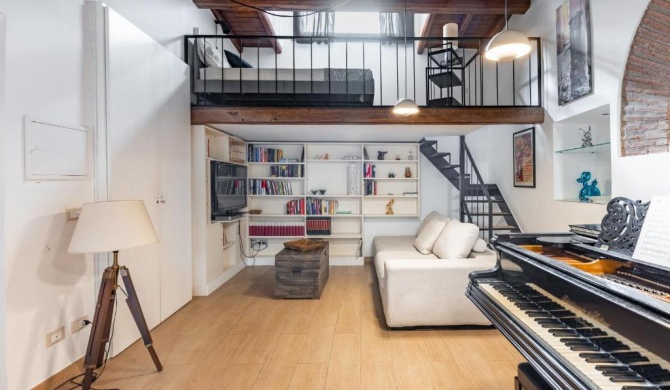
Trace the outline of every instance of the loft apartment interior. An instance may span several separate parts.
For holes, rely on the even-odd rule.
[[[670,148],[670,3],[666,0],[307,0],[150,0],[66,1],[0,1],[0,180],[0,389],[670,389]]]

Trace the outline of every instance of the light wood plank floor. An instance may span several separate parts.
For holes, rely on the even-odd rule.
[[[447,328],[392,331],[385,326],[374,270],[370,263],[363,267],[331,267],[330,277],[320,300],[278,300],[273,298],[274,278],[273,267],[257,267],[244,270],[209,297],[197,298],[152,331],[156,350],[165,367],[163,372],[157,373],[143,345],[138,342],[109,362],[103,375],[93,386],[100,388],[116,387],[125,389],[344,389],[512,389],[516,366],[523,359],[496,329],[456,330]]]

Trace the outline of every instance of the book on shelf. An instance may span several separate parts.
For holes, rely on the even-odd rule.
[[[249,222],[249,235],[253,237],[292,236],[305,236],[305,222],[301,221],[258,221],[258,222]]]
[[[306,235],[331,235],[331,217],[307,217],[306,222]]]
[[[249,193],[252,195],[293,195],[291,182],[257,179],[249,179]]]
[[[365,163],[364,166],[364,178],[375,178],[376,176],[376,165],[367,163]]]
[[[305,200],[303,199],[299,199],[295,200],[292,200],[286,203],[286,214],[291,215],[305,215]]]
[[[374,180],[367,180],[369,181],[365,181],[365,184],[364,195],[377,195],[377,182]]]
[[[284,158],[284,151],[281,149],[270,148],[255,146],[252,144],[248,144],[247,148],[248,154],[248,162],[281,162]]]
[[[303,177],[303,165],[270,165],[270,176],[275,177]]]
[[[339,201],[335,200],[319,199],[317,198],[307,197],[306,203],[306,207],[307,215],[329,215],[336,214],[338,210],[339,206]]]

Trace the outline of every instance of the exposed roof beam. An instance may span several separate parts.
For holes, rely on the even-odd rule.
[[[544,109],[540,107],[485,107],[431,108],[421,107],[419,113],[412,116],[404,117],[393,113],[391,107],[339,108],[333,108],[283,107],[279,108],[265,107],[191,107],[191,121],[192,125],[209,124],[309,124],[313,125],[336,124],[414,124],[418,125],[441,124],[481,125],[498,124],[535,124],[544,122]]]
[[[505,19],[504,15],[500,15],[498,22],[494,24],[492,28],[489,32],[488,36],[492,37],[498,33],[502,31],[505,25]]]
[[[421,37],[426,37],[430,36],[430,31],[432,27],[435,18],[435,14],[429,14],[426,20],[425,20],[422,28]],[[423,54],[428,42],[425,40],[420,40],[417,46],[417,54]]]
[[[216,20],[222,21],[226,23],[228,26],[228,23],[225,18],[223,12],[218,11],[220,10],[213,9],[212,12],[214,15]],[[231,42],[239,53],[243,53],[243,47],[241,43],[240,39],[230,39]]]
[[[267,14],[263,13],[264,12],[257,11],[260,20],[266,31],[268,36],[276,36],[276,33],[269,18]],[[274,49],[277,54],[282,54],[282,47],[279,41],[275,39],[269,39],[270,43]]]
[[[459,24],[459,36],[465,36],[467,32],[468,27],[473,17],[473,14],[465,14]]]
[[[407,11],[419,13],[454,14],[504,14],[504,2],[500,0],[413,0],[407,3]],[[344,0],[240,0],[241,3],[270,11],[319,10],[338,6]],[[404,7],[404,0],[355,0],[338,9],[350,11],[402,11]],[[235,8],[240,6],[229,0],[194,0],[194,4],[200,8],[205,8],[226,10]],[[531,0],[509,0],[508,9],[509,14],[523,14],[529,9]]]

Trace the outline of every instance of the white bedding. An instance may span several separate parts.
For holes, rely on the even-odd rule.
[[[272,68],[220,68],[208,67],[199,69],[199,76],[200,80],[240,80],[257,81],[255,80],[268,81],[272,81],[276,80],[281,81],[312,81],[318,82],[328,80],[325,76],[327,73],[326,69],[322,68],[311,69],[311,79],[310,76],[310,69],[295,69],[295,74],[293,69],[280,68],[276,69]]]

